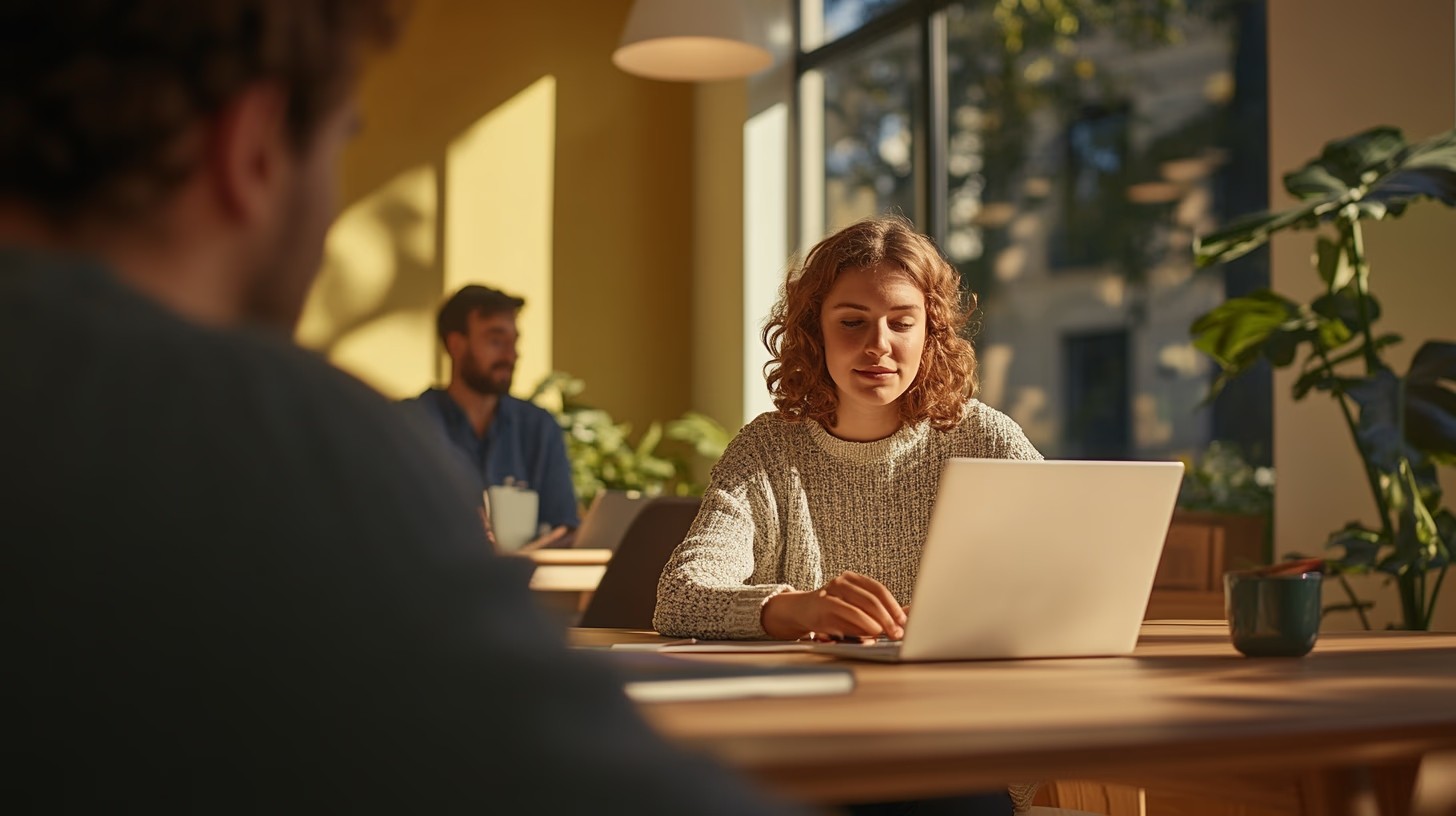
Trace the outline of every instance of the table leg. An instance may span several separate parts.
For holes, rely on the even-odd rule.
[[[1310,816],[1407,816],[1411,811],[1412,798],[1418,765],[1414,761],[1392,765],[1338,767],[1303,774],[1299,785],[1301,813]]]
[[[1427,755],[1421,763],[1415,790],[1412,811],[1413,816],[1456,816],[1456,751],[1447,751]]]

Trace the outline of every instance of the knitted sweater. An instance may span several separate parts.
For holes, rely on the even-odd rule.
[[[881,581],[902,605],[909,604],[944,460],[951,457],[1038,459],[1042,458],[1013,419],[975,400],[968,400],[962,422],[948,431],[936,431],[926,422],[905,426],[889,438],[865,444],[833,438],[817,421],[790,422],[774,412],[760,415],[737,435],[715,467],[699,512],[685,540],[674,553],[660,577],[654,626],[663,635],[731,639],[764,638],[760,610],[769,597],[788,590],[814,590],[845,569],[863,573]]]

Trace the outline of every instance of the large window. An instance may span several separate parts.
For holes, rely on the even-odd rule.
[[[1213,437],[1241,443],[1256,459],[1269,456],[1270,412],[1267,376],[1228,391],[1214,407],[1201,406],[1212,368],[1190,345],[1187,328],[1194,318],[1227,297],[1267,283],[1267,260],[1258,255],[1231,269],[1193,270],[1191,238],[1233,216],[1266,206],[1267,130],[1263,0],[801,0],[798,8],[799,242],[802,247],[858,218],[885,212],[901,212],[934,237],[980,300],[981,399],[1016,418],[1044,454],[1065,457],[1148,458],[1198,453]]]

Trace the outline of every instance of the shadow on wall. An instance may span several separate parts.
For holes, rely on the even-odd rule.
[[[483,282],[526,297],[528,307],[520,318],[523,338],[519,382],[534,382],[551,365],[552,212],[555,82],[545,76],[456,135],[433,163],[405,171],[344,211],[329,236],[324,269],[313,291],[298,334],[301,343],[325,354],[334,362],[393,398],[409,396],[440,380],[444,372],[435,336],[434,313],[443,297],[466,283]]]
[[[433,375],[434,342],[432,324],[443,280],[438,243],[437,171],[424,167],[406,172],[343,212],[329,235],[323,268],[310,296],[297,332],[299,343],[325,354],[332,362],[360,377],[388,396],[401,397],[416,389],[419,377]]]
[[[409,396],[437,380],[442,371],[432,312],[448,291],[478,280],[526,297],[517,384],[523,387],[562,367],[598,382],[598,404],[635,424],[683,412],[690,402],[690,344],[661,340],[690,335],[691,282],[681,269],[693,256],[693,89],[687,85],[647,81],[615,70],[609,61],[631,0],[561,4],[523,4],[508,0],[416,0],[404,38],[367,71],[359,95],[365,128],[343,159],[341,200],[345,212],[330,237],[327,267],[313,295],[298,339],[390,396]]]

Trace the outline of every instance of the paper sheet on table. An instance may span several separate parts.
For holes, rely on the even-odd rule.
[[[685,639],[643,643],[620,643],[611,645],[613,650],[630,651],[644,651],[674,653],[760,653],[805,652],[812,651],[812,643],[805,641],[732,641],[701,640],[687,638]]]

